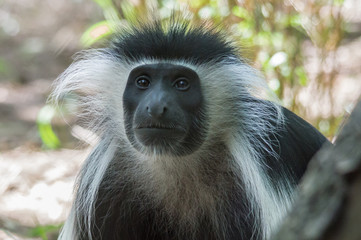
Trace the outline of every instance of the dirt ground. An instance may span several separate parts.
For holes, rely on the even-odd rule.
[[[51,88],[51,83],[71,62],[71,56],[81,48],[79,42],[81,34],[89,25],[103,18],[100,10],[93,2],[84,0],[65,0],[61,1],[43,0],[2,0],[0,4],[0,240],[11,239],[23,239],[13,237],[2,229],[20,229],[38,225],[57,224],[63,222],[69,210],[75,176],[88,151],[88,148],[81,148],[73,141],[74,145],[55,151],[46,151],[42,150],[36,124],[36,119],[39,111],[44,105]],[[349,7],[348,19],[355,32],[354,36],[346,41],[337,53],[340,73],[336,83],[335,93],[338,112],[345,112],[346,108],[353,105],[361,92],[361,38],[359,34],[361,30],[361,4],[351,0],[352,4]],[[313,105],[312,100],[306,93],[305,104]],[[310,63],[312,56],[312,51],[310,51]],[[314,111],[320,111],[318,107]],[[65,126],[67,133],[69,128]]]
[[[102,12],[92,1],[72,0],[57,1],[45,0],[6,0],[0,2],[0,240],[11,239],[22,239],[4,231],[4,228],[25,233],[30,226],[52,224],[58,224],[64,220],[67,214],[72,195],[73,184],[80,164],[86,155],[86,149],[81,149],[76,145],[69,147],[79,150],[64,149],[53,151],[43,151],[36,124],[36,120],[39,110],[44,106],[53,81],[71,62],[71,58],[74,53],[80,50],[79,40],[81,35],[90,24],[102,19]]]

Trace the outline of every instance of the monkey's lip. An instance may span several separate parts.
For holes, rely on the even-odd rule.
[[[135,130],[144,130],[159,131],[163,131],[163,130],[167,131],[167,130],[171,131],[175,131],[184,132],[183,128],[174,124],[175,125],[167,125],[160,123],[143,123],[145,124],[141,124],[135,127]]]
[[[166,134],[164,135],[171,134],[184,134],[184,132],[183,130],[179,128],[165,127],[139,127],[134,129],[136,133],[145,134],[151,134],[149,135],[156,134],[161,134],[159,135]]]
[[[150,125],[148,126],[140,126],[135,129],[159,129],[172,130],[176,129],[175,127],[161,126]]]
[[[150,127],[148,126],[146,127],[139,127],[134,129],[135,133],[135,134],[140,141],[141,142],[145,145],[154,145],[162,144],[163,141],[176,141],[180,140],[184,137],[185,133],[184,131],[179,128],[154,127]]]

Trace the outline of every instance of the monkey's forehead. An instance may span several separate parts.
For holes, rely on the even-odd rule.
[[[131,61],[138,61],[144,59],[159,59],[185,60],[196,64],[199,63],[223,61],[225,58],[240,59],[238,49],[234,43],[228,40],[226,35],[220,31],[213,28],[207,28],[200,26],[192,26],[186,23],[173,22],[165,27],[161,24],[155,22],[153,23],[131,28],[115,35],[112,44],[112,48],[118,55]]]

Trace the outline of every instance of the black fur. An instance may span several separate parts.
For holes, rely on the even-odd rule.
[[[120,152],[114,159],[109,167],[105,178],[100,187],[95,209],[96,222],[92,222],[91,229],[93,239],[122,240],[176,240],[199,239],[215,240],[220,239],[206,215],[197,219],[198,223],[195,234],[179,227],[177,221],[166,214],[162,208],[157,208],[148,197],[146,193],[134,191],[134,187],[138,183],[130,181],[132,177],[128,175],[129,171],[122,167],[127,165],[128,157]],[[321,146],[328,140],[311,125],[287,109],[283,108],[285,123],[277,134],[270,134],[268,141],[277,155],[269,155],[263,152],[264,156],[263,163],[276,190],[282,182],[288,181],[295,187],[306,170],[308,162]],[[251,204],[245,194],[245,190],[240,186],[235,184],[238,180],[238,173],[233,171],[228,161],[232,161],[227,146],[220,142],[209,149],[213,158],[204,159],[203,164],[208,168],[204,178],[210,186],[219,188],[226,194],[221,197],[227,199],[228,205],[223,211],[227,212],[227,236],[223,239],[232,240],[257,240],[262,239],[262,232],[258,229],[252,229],[253,224],[260,225],[260,219],[256,218],[257,213],[250,212]],[[260,104],[267,105],[268,101],[252,100],[254,105]],[[80,222],[79,229],[87,230],[87,226],[84,222]],[[84,240],[88,239],[87,231],[78,238]],[[271,120],[268,124],[275,125]],[[209,166],[214,166],[210,171]],[[222,178],[218,181],[217,176]],[[237,227],[236,223],[241,223]]]
[[[151,24],[129,30],[116,37],[113,46],[114,50],[121,56],[125,56],[127,60],[136,61],[146,58],[159,59],[164,59],[187,60],[196,64],[212,61],[220,61],[226,58],[234,57],[239,60],[238,54],[238,50],[231,42],[227,41],[223,34],[215,29],[212,30],[201,27],[189,27],[189,25],[180,23],[173,24],[168,28],[158,23]]]
[[[276,134],[271,134],[268,140],[271,144],[278,156],[271,156],[264,152],[266,171],[272,180],[275,186],[279,185],[279,182],[284,181],[285,176],[284,174],[288,175],[288,182],[294,186],[298,184],[306,169],[309,162],[315,153],[321,148],[324,143],[328,141],[321,133],[310,124],[292,112],[285,108],[282,108],[285,123],[283,128]]]
[[[200,216],[197,220],[197,227],[195,233],[186,227],[181,229],[177,219],[169,216],[161,206],[157,207],[153,205],[153,199],[150,199],[147,193],[135,191],[136,182],[129,180],[132,179],[127,169],[120,167],[126,165],[127,157],[120,153],[114,159],[109,167],[104,180],[101,185],[96,204],[95,221],[91,225],[92,238],[98,240],[187,240],[191,239],[208,240],[218,240],[222,239],[233,240],[240,240],[261,239],[262,233],[259,229],[255,231],[251,227],[258,221],[255,217],[256,213],[250,212],[251,204],[245,195],[245,190],[235,184],[238,174],[231,169],[229,163],[224,159],[232,159],[229,155],[227,148],[224,144],[216,143],[218,144],[210,148],[211,153],[215,157],[204,159],[204,168],[208,170],[204,175],[208,185],[222,189],[222,192],[227,192],[222,197],[228,200],[228,205],[222,210],[227,212],[227,218],[223,220],[227,223],[228,229],[226,229],[227,236],[221,237],[218,234],[218,229],[215,229],[207,215]],[[78,228],[84,230],[83,234],[79,234],[79,240],[84,240],[89,239],[86,223],[80,220]],[[214,166],[214,168],[209,169],[209,166]],[[113,179],[118,179],[117,183]],[[220,173],[221,168],[224,172]],[[222,156],[225,158],[218,158]]]
[[[152,179],[139,163],[148,158],[134,160],[134,149],[129,147],[132,151],[125,151],[123,146],[129,146],[129,138],[118,133],[116,126],[121,121],[112,119],[114,111],[123,111],[107,105],[114,96],[100,96],[93,102],[87,103],[93,99],[83,97],[89,112],[105,113],[104,122],[114,120],[113,129],[100,128],[104,131],[99,134],[100,142],[92,155],[89,156],[79,177],[78,190],[73,210],[75,217],[69,220],[62,240],[66,239],[74,233],[77,240],[93,239],[98,240],[176,240],[201,239],[218,240],[222,239],[237,240],[264,240],[273,229],[266,229],[262,226],[273,226],[262,213],[267,205],[256,201],[258,187],[253,186],[251,195],[242,175],[246,174],[239,165],[246,162],[243,166],[254,167],[247,160],[253,161],[256,157],[251,154],[258,154],[256,171],[253,176],[262,176],[260,182],[264,190],[281,195],[280,199],[278,207],[274,212],[265,212],[281,218],[277,210],[283,211],[283,200],[292,202],[292,189],[288,185],[295,187],[304,173],[311,158],[327,139],[307,122],[283,107],[284,125],[278,122],[276,108],[273,103],[257,99],[244,89],[254,86],[248,81],[245,87],[242,81],[237,81],[232,91],[219,90],[226,93],[218,103],[218,108],[222,103],[230,115],[222,116],[219,129],[209,129],[204,122],[196,122],[208,131],[220,130],[221,134],[212,139],[208,139],[201,155],[196,159],[186,159],[193,164],[185,164],[182,174],[166,193],[161,200],[155,200],[152,191],[159,193],[159,189],[154,189]],[[184,60],[189,64],[201,65],[210,62],[218,63],[207,65],[222,67],[222,64],[230,63],[242,70],[236,73],[238,80],[242,78],[243,69],[250,71],[246,75],[253,79],[251,68],[242,68],[243,60],[238,54],[238,49],[226,40],[225,36],[216,30],[207,30],[202,27],[190,27],[186,24],[174,24],[167,28],[158,23],[154,23],[141,27],[136,27],[115,37],[111,47],[101,54],[117,55],[119,62],[137,62],[145,59],[162,60]],[[234,130],[239,138],[237,141],[247,140],[243,146],[251,148],[250,153],[240,154],[236,164],[234,150],[227,145],[229,140],[225,135]],[[181,202],[182,192],[187,191],[197,215],[191,215],[191,220],[177,216],[177,208],[171,204],[189,207]],[[207,196],[215,200],[213,213],[207,207],[200,208],[197,199],[192,198],[198,194],[190,194],[189,190],[210,190]],[[196,170],[198,183],[203,189],[194,189],[187,171]],[[70,70],[70,77],[64,75],[72,92],[72,74],[76,75],[81,71],[76,67]],[[94,176],[101,166],[106,169],[104,175],[96,179]],[[167,196],[177,196],[176,200],[168,205],[163,202],[168,200]],[[231,75],[212,79],[212,81],[228,81]],[[114,143],[117,148],[116,154],[105,155],[106,150],[113,151]],[[204,109],[205,121],[209,120],[206,111],[213,107],[207,105]],[[254,110],[261,112],[250,117],[241,114],[250,113]],[[95,75],[88,66],[86,77]],[[88,86],[82,78],[77,87]],[[225,126],[229,123],[233,125],[225,132],[221,132]],[[103,84],[99,76],[92,84]],[[163,170],[165,175],[180,169]],[[207,79],[200,79],[204,85],[199,85],[207,88]],[[131,93],[134,99],[139,99],[141,94]],[[260,126],[264,133],[255,131],[255,126]],[[259,121],[258,116],[265,116],[265,122]],[[178,195],[171,195],[174,188],[178,190]],[[170,213],[165,211],[169,205],[173,207]],[[256,132],[252,134],[244,134],[243,130]],[[115,87],[114,91],[108,91],[119,97],[115,91],[119,88]],[[116,83],[117,78],[105,79]],[[89,198],[94,205],[87,206]],[[141,188],[142,184],[150,188]],[[244,142],[237,142],[238,147]],[[169,159],[174,162],[179,159]],[[90,198],[88,193],[94,193]],[[209,202],[203,201],[203,206]],[[95,187],[94,180],[98,180]]]

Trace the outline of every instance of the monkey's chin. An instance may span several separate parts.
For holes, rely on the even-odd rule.
[[[136,137],[141,144],[147,147],[157,147],[164,148],[168,146],[171,146],[178,143],[184,139],[185,133],[184,131],[174,128],[138,128],[134,131]]]

